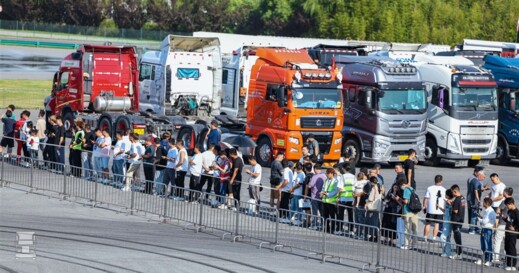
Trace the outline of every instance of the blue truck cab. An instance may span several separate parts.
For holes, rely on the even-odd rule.
[[[519,58],[505,58],[491,55],[487,55],[484,59],[484,68],[491,71],[494,76],[498,86],[498,117],[499,121],[498,130],[498,145],[496,151],[496,158],[492,163],[499,164],[507,164],[513,158],[519,158],[519,104],[516,103],[516,97],[519,97]]]

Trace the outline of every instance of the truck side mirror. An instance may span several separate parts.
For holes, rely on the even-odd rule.
[[[277,102],[279,107],[285,107],[285,103],[286,97],[285,98],[286,87],[282,86],[277,90]]]
[[[510,95],[509,106],[509,110],[514,111],[516,110],[516,94],[515,92],[511,92]]]
[[[366,90],[365,95],[366,95],[365,98],[365,104],[368,109],[372,109],[373,107],[373,91],[371,90]]]

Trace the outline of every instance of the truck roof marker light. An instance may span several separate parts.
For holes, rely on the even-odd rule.
[[[325,74],[323,73],[319,73],[318,77],[320,78],[324,78],[325,76]]]
[[[306,72],[304,76],[306,78],[311,78],[312,74],[310,72]]]
[[[326,73],[325,76],[326,79],[330,79],[331,77],[331,73]]]
[[[317,78],[318,77],[318,73],[313,73],[312,76],[312,78]]]

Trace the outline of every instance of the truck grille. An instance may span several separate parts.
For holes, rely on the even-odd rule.
[[[330,150],[331,145],[333,136],[333,132],[302,132],[303,140],[304,143],[306,143],[307,139],[310,134],[313,134],[316,140],[319,144],[319,148],[320,152],[324,154],[328,154]]]
[[[487,153],[489,149],[490,148],[463,148],[464,152],[467,153]]]
[[[486,145],[491,143],[491,139],[462,139],[462,143],[468,145],[474,144],[478,145]]]
[[[390,133],[395,134],[405,135],[406,134],[415,134],[421,131],[423,121],[419,120],[391,120],[393,121],[389,121],[389,129]]]
[[[301,120],[301,128],[334,128],[335,126],[336,118],[324,117],[302,117]]]

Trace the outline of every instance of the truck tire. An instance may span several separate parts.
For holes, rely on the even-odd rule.
[[[192,128],[188,127],[183,127],[180,131],[177,136],[177,141],[182,141],[185,147],[188,152],[188,155],[193,155],[195,142],[196,137],[194,136],[194,132]]]
[[[204,128],[199,134],[197,141],[199,145],[201,145],[203,149],[204,150],[200,152],[206,151],[209,148],[207,144],[207,142],[205,138],[207,135],[209,131],[209,129],[208,128]]]
[[[356,165],[359,165],[361,158],[362,151],[361,150],[360,145],[356,139],[351,139],[351,138],[346,140],[343,146],[343,153],[350,153],[351,157]]]
[[[106,129],[111,133],[112,131],[112,124],[109,118],[105,117],[101,117],[98,123],[98,124],[97,128],[101,130],[102,131]]]
[[[437,155],[438,149],[436,142],[434,139],[428,137],[426,140],[426,145],[424,155],[424,160],[423,165],[428,166],[435,166],[439,165],[440,160]]]
[[[123,132],[123,134],[127,131],[125,130],[131,129],[131,123],[129,118],[125,116],[122,116],[118,117],[115,123],[115,132],[111,132],[114,137],[116,132],[119,131]]]
[[[70,129],[74,127],[75,127],[75,117],[73,113],[69,110],[70,111],[66,111],[63,116],[63,125],[65,129],[66,133],[66,135],[72,137],[71,131]]]
[[[496,151],[496,159],[492,160],[492,164],[505,165],[507,165],[510,161],[512,159],[507,156],[509,154],[507,146],[505,142],[500,138],[498,142],[497,148]]]
[[[256,159],[258,164],[263,167],[270,167],[272,162],[273,156],[273,151],[272,144],[269,138],[267,137],[261,137],[257,143],[255,154]]]

